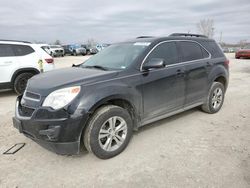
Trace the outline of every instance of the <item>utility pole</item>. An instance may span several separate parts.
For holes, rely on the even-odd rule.
[[[220,33],[220,39],[219,40],[221,44],[222,42],[222,30]]]

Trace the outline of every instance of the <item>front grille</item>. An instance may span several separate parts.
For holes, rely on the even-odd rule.
[[[36,100],[40,100],[40,95],[38,94],[27,91],[26,90],[25,95],[24,97]]]
[[[35,109],[23,106],[20,105],[18,109],[19,110],[19,114],[22,116],[27,117],[31,117]]]

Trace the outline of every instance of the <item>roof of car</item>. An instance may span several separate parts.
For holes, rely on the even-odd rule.
[[[125,42],[150,42],[150,43],[154,42],[158,42],[170,40],[184,40],[203,41],[214,41],[214,40],[207,37],[203,35],[194,34],[182,33],[175,33],[168,36],[160,36],[156,37],[152,36],[140,36],[134,39]]]
[[[16,40],[12,40],[0,39],[0,42],[6,44],[31,44],[31,42],[25,41]]]

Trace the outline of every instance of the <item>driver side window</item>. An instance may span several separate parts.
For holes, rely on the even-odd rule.
[[[179,62],[178,54],[177,49],[176,43],[174,42],[164,42],[156,47],[149,55],[147,59],[147,61],[148,61],[153,58],[157,58],[164,59],[164,60],[167,66],[168,65],[174,64]]]

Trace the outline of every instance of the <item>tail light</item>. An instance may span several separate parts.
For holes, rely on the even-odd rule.
[[[48,64],[52,64],[54,61],[54,59],[52,58],[48,58],[50,59],[45,59],[45,60]]]
[[[230,61],[228,59],[223,63],[227,66],[229,66]]]

